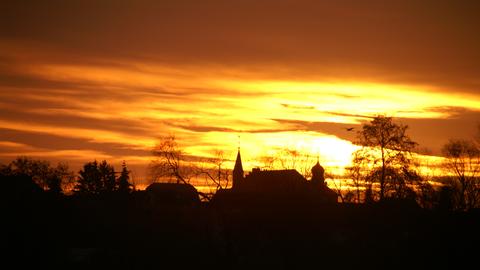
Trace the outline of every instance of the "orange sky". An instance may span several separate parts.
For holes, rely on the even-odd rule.
[[[347,126],[357,128],[375,114],[387,114],[410,126],[410,136],[420,144],[421,151],[439,156],[441,146],[450,138],[472,138],[480,119],[480,61],[479,4],[452,1],[383,1],[270,1],[134,1],[47,1],[27,3],[17,1],[1,2],[0,14],[0,161],[7,162],[19,154],[55,161],[68,161],[76,170],[82,163],[96,159],[106,159],[116,164],[126,159],[140,179],[145,176],[145,166],[150,160],[150,150],[160,135],[175,134],[190,155],[209,156],[218,148],[234,156],[240,134],[243,155],[247,168],[258,165],[260,156],[273,154],[281,148],[294,148],[320,156],[322,164],[332,167],[348,165],[354,133],[346,131]]]

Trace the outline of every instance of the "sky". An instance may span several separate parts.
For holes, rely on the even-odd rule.
[[[257,1],[181,1],[113,1],[57,1],[1,1],[0,6],[0,162],[7,162],[20,155],[68,163],[77,171],[84,162],[106,159],[118,166],[124,159],[140,179],[146,177],[145,169],[151,159],[151,150],[160,137],[174,134],[186,153],[206,158],[221,149],[233,160],[239,143],[247,169],[259,165],[259,158],[285,148],[296,149],[319,156],[322,164],[333,167],[347,165],[354,147],[355,132],[375,115],[395,116],[395,121],[409,126],[408,134],[419,143],[418,152],[438,157],[442,146],[451,138],[473,138],[480,120],[480,4],[476,1]]]

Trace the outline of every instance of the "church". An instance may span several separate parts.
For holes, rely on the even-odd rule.
[[[317,202],[336,203],[338,198],[337,194],[326,185],[324,175],[324,168],[320,165],[319,160],[312,168],[312,176],[309,181],[297,171],[293,169],[283,170],[262,170],[259,168],[255,168],[245,176],[244,172],[239,148],[237,155],[233,172],[233,181],[231,189],[220,191],[218,195],[225,194],[230,194],[237,197],[243,195],[256,198],[261,197],[265,199],[271,198],[280,199],[291,198],[289,199],[307,200]]]

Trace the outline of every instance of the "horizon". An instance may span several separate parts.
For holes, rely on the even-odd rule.
[[[480,123],[480,63],[478,26],[480,4],[430,1],[414,2],[392,1],[388,6],[376,1],[359,2],[347,1],[338,3],[303,1],[228,2],[214,1],[199,3],[195,1],[165,2],[138,1],[134,3],[107,1],[100,3],[82,1],[28,3],[10,2],[3,4],[0,20],[0,163],[7,163],[20,155],[53,162],[66,161],[76,173],[85,162],[104,159],[118,167],[124,159],[137,178],[146,181],[151,152],[159,137],[174,134],[187,154],[199,158],[213,157],[215,151],[222,150],[230,162],[234,161],[239,137],[245,168],[261,167],[261,157],[277,155],[284,148],[320,158],[322,165],[335,174],[350,163],[356,132],[375,115],[394,116],[395,122],[409,125],[408,135],[420,145],[416,150],[427,162],[441,158],[441,148],[451,139],[470,139],[477,135],[477,127]]]

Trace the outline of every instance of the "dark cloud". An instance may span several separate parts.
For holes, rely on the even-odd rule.
[[[176,124],[170,121],[169,125],[175,127],[194,132],[201,132],[199,133],[208,132],[219,132],[242,133],[272,133],[281,132],[296,131],[297,129],[288,128],[274,129],[244,129],[244,130],[228,128],[224,127],[208,126],[190,125]]]
[[[27,44],[30,50],[40,47],[50,60],[92,63],[93,59],[135,59],[167,64],[199,65],[214,64],[225,67],[233,67],[248,70],[254,67],[261,73],[284,78],[357,78],[406,83],[411,82],[432,85],[470,92],[476,94],[480,85],[478,77],[480,73],[480,37],[478,25],[480,25],[480,5],[478,1],[362,1],[347,0],[341,1],[279,1],[275,0],[259,1],[240,0],[236,1],[83,1],[77,0],[67,1],[53,0],[28,2],[13,1],[2,2],[0,21],[1,40],[15,44]],[[62,59],[54,59],[58,51],[63,53]]]
[[[87,139],[74,138],[45,133],[24,131],[10,129],[0,128],[0,141],[7,141],[26,145],[37,149],[38,151],[43,150],[53,151],[64,150],[92,150],[101,152],[107,155],[116,156],[150,156],[150,151],[134,149],[126,145],[115,143],[104,143],[94,142]]]
[[[66,102],[66,100],[53,100],[39,99],[38,97],[34,97],[26,95],[24,91],[17,91],[14,93],[5,92],[0,94],[0,119],[6,119],[6,117],[11,115],[13,111],[19,111],[35,109],[39,110],[46,109],[71,109],[80,110],[83,108],[77,104],[70,102]],[[9,111],[4,114],[3,110]]]
[[[332,115],[348,117],[352,118],[367,119],[367,120],[373,118],[373,116],[364,115],[356,114],[343,113],[335,112],[325,112]]]
[[[433,154],[440,155],[441,153],[441,148],[448,140],[453,138],[472,139],[476,136],[478,131],[477,128],[480,123],[480,111],[476,110],[470,110],[459,107],[438,107],[432,109],[439,111],[444,111],[451,115],[450,117],[433,119],[429,118],[397,118],[398,121],[409,126],[409,133],[413,139],[419,143],[421,147],[425,147],[431,150]]]
[[[319,132],[325,134],[333,135],[341,139],[352,141],[355,139],[356,133],[355,131],[359,129],[360,125],[339,123],[329,122],[314,122],[298,120],[278,119],[271,119],[281,124],[284,124],[294,128],[295,130],[300,131],[312,131]],[[351,128],[355,128],[350,131],[347,130]]]
[[[24,131],[4,128],[0,128],[0,142],[8,142],[9,144],[0,146],[0,163],[7,164],[17,156],[22,156],[26,151],[30,157],[38,159],[47,159],[53,163],[60,162],[67,162],[71,170],[78,172],[85,163],[97,159],[101,159],[104,155],[119,159],[126,160],[128,168],[133,172],[134,181],[138,184],[146,183],[147,177],[146,173],[148,164],[135,162],[127,159],[131,157],[143,157],[147,158],[151,156],[151,150],[135,149],[128,145],[124,145],[119,143],[103,143],[91,141],[87,139],[74,138],[45,133]],[[70,152],[55,156],[45,156],[45,152],[49,153],[53,151],[64,151],[66,150]],[[14,143],[21,144],[17,146],[13,145],[9,146],[10,143]],[[116,169],[120,169],[120,164],[115,164]],[[84,156],[91,152],[90,156]],[[102,156],[96,156],[97,153]],[[112,160],[107,161],[112,162]]]
[[[408,133],[413,140],[419,143],[419,148],[423,151],[429,150],[430,154],[440,155],[442,146],[450,139],[455,138],[471,139],[478,135],[480,122],[480,111],[467,109],[459,107],[434,107],[432,111],[444,112],[449,113],[451,116],[447,118],[394,118],[394,121],[409,126]],[[272,119],[280,123],[296,127],[299,130],[312,131],[330,134],[342,139],[355,142],[356,132],[361,129],[361,124],[371,120],[366,119],[358,124],[350,124],[326,122],[311,122],[298,120]],[[367,119],[372,117],[363,116]],[[349,128],[354,130],[348,131]]]
[[[12,70],[4,70],[0,69],[0,87],[7,88],[5,87],[14,88],[18,88],[23,89],[27,88],[32,89],[38,89],[39,91],[47,89],[84,89],[91,85],[85,83],[75,82],[76,83],[61,81],[49,80],[31,76],[26,76],[22,74],[13,72]]]
[[[185,130],[196,132],[239,132],[234,129],[222,127],[208,126],[187,125],[176,124],[172,124],[172,123],[169,125],[176,127],[181,128]]]
[[[308,110],[312,110],[316,108],[313,106],[305,106],[289,104],[282,103],[281,106],[285,108],[293,109]]]
[[[57,113],[53,114],[29,112],[18,110],[11,110],[3,108],[0,108],[0,119],[12,122],[19,123],[30,124],[28,123],[49,126],[54,126],[66,128],[76,128],[88,130],[100,130],[120,133],[122,134],[143,136],[153,131],[150,124],[140,120],[126,119],[119,118],[103,119],[65,114],[61,114]]]
[[[15,69],[0,65],[0,91],[3,89],[9,89],[18,93],[29,94],[35,94],[48,97],[60,94],[67,98],[83,100],[116,99],[123,99],[128,98],[133,99],[153,97],[154,98],[184,98],[196,92],[170,90],[163,87],[147,87],[139,85],[127,85],[120,83],[105,82],[101,83],[76,79],[76,80],[61,78],[46,78],[26,73],[26,72],[19,69]],[[135,71],[135,66],[122,66],[129,71]],[[114,65],[106,67],[109,68],[115,67]],[[16,64],[12,62],[12,67]]]

